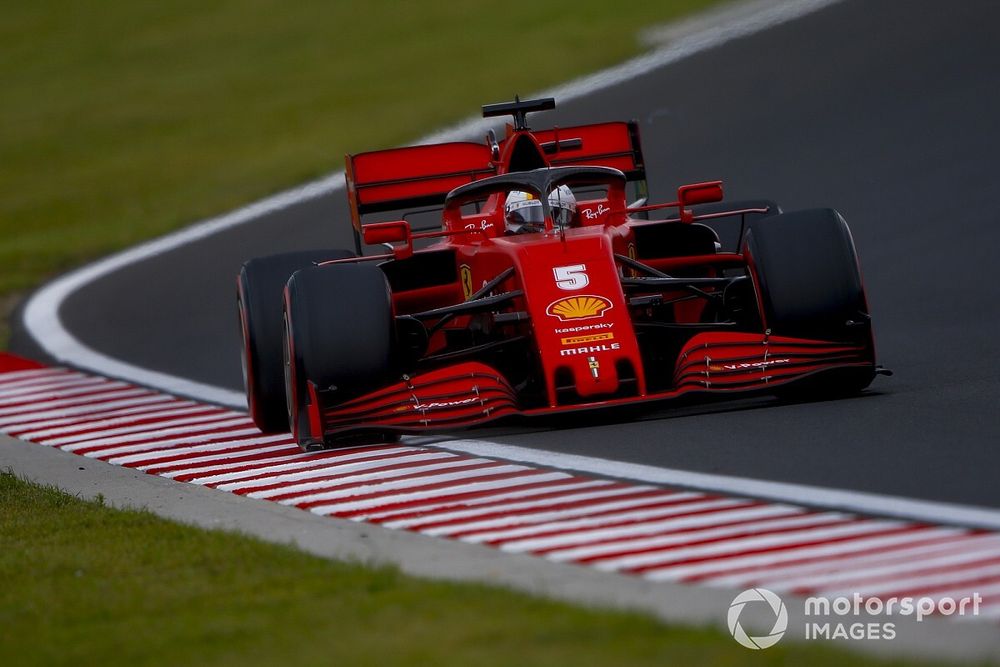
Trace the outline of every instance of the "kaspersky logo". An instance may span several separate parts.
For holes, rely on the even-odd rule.
[[[560,299],[551,303],[545,311],[550,316],[557,317],[561,322],[599,318],[603,317],[605,312],[613,307],[612,303],[604,297],[592,295],[581,295]]]

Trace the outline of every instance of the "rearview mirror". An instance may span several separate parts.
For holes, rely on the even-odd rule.
[[[684,208],[685,207],[700,204],[717,202],[723,200],[723,194],[722,181],[712,181],[702,183],[683,185],[678,188],[678,200]]]
[[[691,223],[694,219],[694,213],[686,207],[694,205],[717,202],[723,199],[722,181],[713,181],[702,183],[683,185],[678,188],[678,198],[680,221],[686,223]]]
[[[390,221],[363,225],[362,235],[365,243],[371,245],[377,245],[381,244],[388,245],[395,259],[405,259],[413,255],[413,237],[410,225],[407,221]]]
[[[409,244],[411,237],[411,230],[408,222],[404,221],[390,221],[392,222],[371,223],[363,226],[363,238],[366,244],[372,245],[385,244],[405,243]]]

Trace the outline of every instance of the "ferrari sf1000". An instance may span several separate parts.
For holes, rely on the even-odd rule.
[[[304,251],[248,260],[237,278],[246,394],[253,421],[265,432],[291,431],[305,449],[471,426],[514,415],[541,415],[703,394],[814,392],[836,395],[862,391],[877,374],[870,318],[854,243],[845,219],[833,208],[785,212],[769,199],[724,203],[721,181],[681,185],[673,202],[654,204],[647,202],[646,175],[636,122],[611,122],[539,131],[527,127],[526,114],[555,107],[552,99],[485,105],[484,116],[513,116],[501,139],[492,130],[483,142],[452,142],[348,155],[346,177],[356,248]],[[421,227],[412,220],[430,215],[434,224]]]

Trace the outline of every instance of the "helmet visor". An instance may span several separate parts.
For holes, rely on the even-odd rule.
[[[507,213],[507,224],[509,229],[518,233],[544,231],[544,217],[543,208],[541,202],[537,200],[532,200],[521,203]]]
[[[568,227],[570,226],[573,218],[574,211],[569,208],[553,204],[550,204],[550,209],[554,224],[557,228]]]

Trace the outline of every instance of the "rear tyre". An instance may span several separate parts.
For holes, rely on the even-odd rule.
[[[296,272],[288,281],[284,299],[285,343],[285,390],[288,420],[300,445],[307,450],[325,445],[322,433],[313,433],[308,412],[312,400],[309,383],[325,394],[327,405],[344,402],[392,382],[397,377],[397,344],[390,289],[384,273],[376,266],[369,264],[346,264],[327,267],[313,267]],[[374,438],[382,438],[383,434],[368,434]]]
[[[288,428],[282,360],[282,294],[288,278],[296,271],[321,261],[354,257],[354,253],[346,250],[308,250],[251,259],[242,266],[237,283],[237,303],[242,342],[241,357],[244,384],[250,415],[259,429],[266,433],[286,432]]]
[[[747,256],[760,296],[762,315],[769,330],[776,335],[859,344],[873,348],[870,318],[856,251],[848,225],[840,214],[832,209],[814,209],[761,218],[750,222],[744,239],[743,252]],[[833,371],[806,383],[797,385],[797,389],[809,388],[814,393],[837,395],[857,392],[868,386],[874,377],[874,363],[871,367]]]

